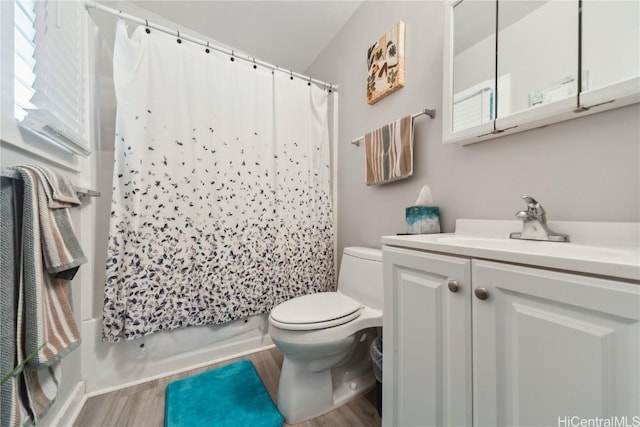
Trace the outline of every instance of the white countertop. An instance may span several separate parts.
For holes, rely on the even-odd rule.
[[[521,231],[523,224],[519,221],[479,220],[456,220],[456,233],[386,236],[382,237],[382,244],[387,245],[500,261],[621,278],[640,282],[640,224],[636,223],[555,222],[548,222],[549,227],[556,232],[569,234],[571,239],[570,243],[509,239],[509,232]]]

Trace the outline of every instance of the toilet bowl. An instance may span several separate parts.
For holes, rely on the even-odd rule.
[[[278,392],[278,407],[288,423],[292,424],[321,415],[341,405],[357,395],[366,392],[375,385],[369,353],[370,342],[377,336],[377,328],[382,326],[383,291],[382,264],[382,252],[376,249],[357,247],[347,247],[343,252],[337,291],[312,294],[294,298],[275,307],[269,315],[269,333],[274,343],[284,354]]]

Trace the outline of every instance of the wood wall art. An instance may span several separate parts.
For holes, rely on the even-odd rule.
[[[367,76],[367,100],[369,104],[373,104],[404,86],[404,50],[405,28],[404,22],[400,21],[368,49],[367,56],[368,73]]]

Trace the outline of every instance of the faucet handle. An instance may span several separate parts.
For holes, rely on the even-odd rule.
[[[527,204],[527,212],[544,221],[545,219],[545,211],[543,207],[533,197],[526,195],[522,195],[521,197]]]
[[[526,202],[529,209],[535,209],[538,207],[540,207],[540,205],[533,197],[526,195],[522,195],[521,198]]]
[[[560,242],[570,242],[569,235],[557,233],[549,229],[546,223],[546,217],[544,208],[533,198],[527,195],[520,196],[527,204],[527,210],[520,211],[516,213],[516,217],[523,221],[523,232],[510,233],[510,238],[514,239],[533,240],[542,240]]]

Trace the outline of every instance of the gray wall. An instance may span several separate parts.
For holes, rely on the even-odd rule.
[[[380,236],[404,232],[404,208],[413,204],[425,182],[431,187],[436,205],[440,205],[443,231],[453,232],[456,218],[499,219],[514,219],[514,213],[525,206],[518,196],[529,193],[545,206],[549,220],[588,221],[640,221],[640,141],[639,106],[635,105],[467,146],[442,145],[441,129],[442,93],[442,50],[444,5],[436,1],[407,2],[393,1],[370,1],[363,4],[307,71],[310,76],[339,84],[338,210],[338,246],[361,245],[380,247]],[[380,186],[367,187],[364,183],[364,149],[350,144],[351,140],[381,125],[424,108],[436,108],[439,114],[435,120],[423,117],[415,121],[414,174],[411,178]],[[406,23],[406,83],[404,88],[371,106],[366,103],[366,53],[368,46],[399,20]]]

